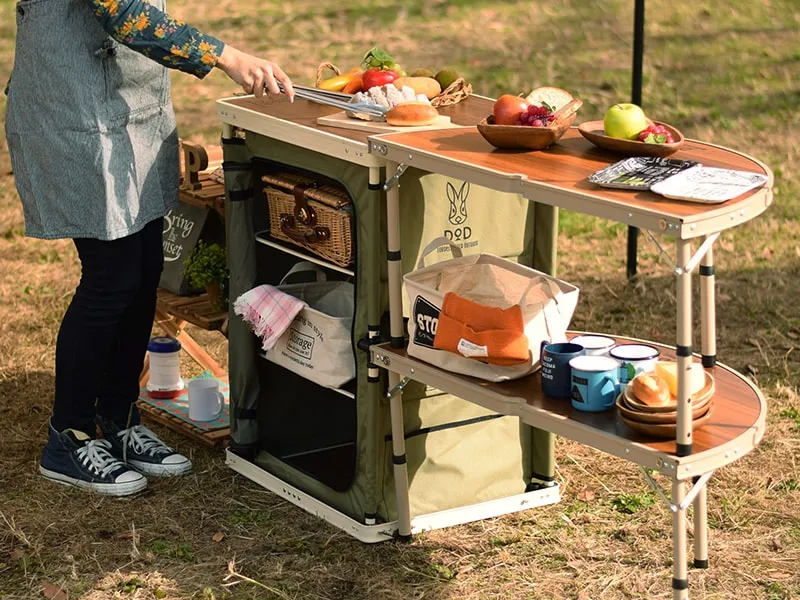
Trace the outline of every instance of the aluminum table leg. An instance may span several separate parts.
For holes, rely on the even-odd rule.
[[[672,487],[672,501],[677,507],[672,513],[673,521],[673,577],[672,582],[673,600],[685,600],[689,599],[688,588],[687,549],[686,514],[686,509],[680,506],[683,502],[685,491],[684,481],[673,480]]]
[[[402,291],[402,276],[399,183],[395,179],[386,191],[387,211],[387,227],[388,249],[387,253],[391,344],[394,348],[404,346]],[[399,529],[399,536],[410,537],[411,527],[408,474],[406,461],[402,396],[402,387],[399,375],[390,372],[389,376],[393,458]],[[398,172],[399,164],[387,162],[386,169],[387,177]]]

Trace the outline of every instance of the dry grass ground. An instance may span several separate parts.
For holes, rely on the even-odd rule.
[[[78,264],[70,243],[26,240],[5,146],[0,146],[0,569],[0,599],[227,598],[368,599],[585,599],[670,598],[670,515],[630,465],[562,440],[557,445],[558,476],[565,492],[559,505],[420,536],[408,545],[364,546],[227,470],[220,455],[164,431],[159,432],[195,460],[195,474],[181,481],[155,481],[146,496],[133,500],[104,499],[50,486],[35,475],[52,396],[54,343],[59,321],[77,282]],[[650,0],[648,10],[645,104],[651,115],[679,126],[687,135],[744,150],[764,159],[776,173],[776,204],[759,220],[722,236],[717,251],[720,360],[755,379],[769,398],[767,437],[755,452],[715,476],[710,492],[711,570],[690,573],[692,598],[783,600],[800,596],[800,179],[797,175],[800,92],[800,10],[795,0],[757,0],[729,2]],[[329,0],[274,2],[174,0],[172,12],[235,44],[276,58],[298,82],[310,82],[320,60],[350,66],[375,42],[389,49],[408,67],[449,65],[465,73],[481,94],[517,93],[545,83],[569,88],[586,101],[581,118],[598,118],[609,104],[628,98],[632,2],[433,0],[351,0],[346,6]],[[653,247],[642,241],[639,282],[631,286],[624,278],[624,229],[604,222],[563,213],[559,275],[583,288],[574,326],[673,342],[675,300],[670,272]],[[175,73],[173,95],[183,138],[214,143],[218,130],[213,101],[235,89],[217,72],[203,82]],[[0,83],[4,83],[13,59],[14,7],[10,0],[0,0]],[[210,334],[203,337],[224,361],[223,340]]]

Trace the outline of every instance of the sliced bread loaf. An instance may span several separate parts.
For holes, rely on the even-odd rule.
[[[558,88],[545,86],[535,89],[526,97],[526,101],[530,104],[537,106],[542,106],[546,103],[556,111],[573,99],[573,96],[565,90]]]

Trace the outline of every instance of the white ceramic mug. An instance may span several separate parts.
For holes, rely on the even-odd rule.
[[[213,421],[219,417],[222,412],[224,404],[224,397],[218,388],[218,382],[214,379],[208,379],[204,378],[189,381],[188,388],[189,418],[194,421],[201,422]]]
[[[608,356],[609,351],[616,345],[616,340],[606,336],[586,334],[588,335],[580,335],[570,339],[570,343],[579,344],[585,348],[585,354],[591,356]]]

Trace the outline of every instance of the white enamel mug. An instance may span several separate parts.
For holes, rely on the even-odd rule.
[[[639,374],[653,371],[656,363],[660,354],[659,350],[652,346],[644,344],[621,344],[614,347],[610,352],[610,356],[620,362],[619,384],[622,392],[631,380]]]
[[[221,415],[224,404],[224,397],[218,388],[218,382],[214,379],[201,378],[189,381],[188,387],[189,418],[194,421],[201,422],[213,421]]]
[[[609,337],[598,335],[580,335],[570,339],[570,343],[579,344],[585,348],[585,354],[589,356],[608,356],[609,351],[615,346],[616,341]]]

